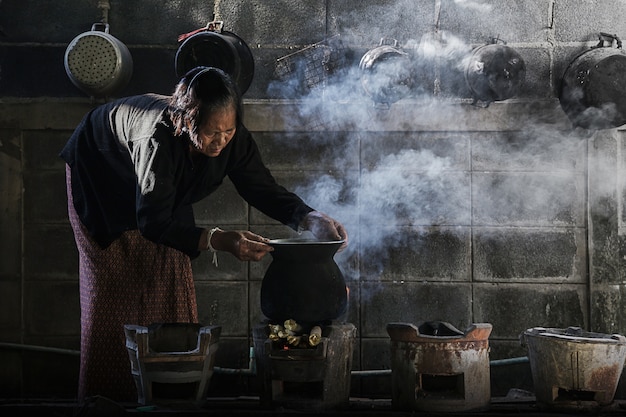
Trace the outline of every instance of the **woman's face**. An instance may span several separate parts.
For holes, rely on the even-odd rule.
[[[209,157],[217,157],[235,135],[236,127],[236,111],[230,106],[211,113],[206,120],[199,128],[198,133],[198,137],[201,147],[198,151],[203,154]]]

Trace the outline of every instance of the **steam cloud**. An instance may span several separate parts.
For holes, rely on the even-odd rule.
[[[348,64],[323,77],[309,78],[315,72],[310,63],[332,67],[333,51],[320,46],[305,51],[291,63],[291,72],[270,85],[269,94],[299,99],[299,118],[285,117],[295,123],[308,123],[307,130],[346,132],[343,138],[319,133],[319,141],[329,141],[335,160],[326,162],[338,176],[330,173],[311,178],[309,182],[294,190],[311,205],[344,223],[352,237],[359,240],[349,246],[343,259],[348,259],[353,252],[367,253],[375,251],[383,264],[385,255],[404,244],[399,227],[429,228],[435,226],[569,226],[583,223],[585,187],[593,187],[598,195],[612,192],[603,178],[596,184],[586,184],[585,164],[590,163],[597,167],[612,166],[601,161],[588,161],[586,146],[593,132],[566,129],[550,120],[536,120],[527,124],[523,132],[477,132],[429,134],[416,129],[407,129],[416,140],[411,149],[390,147],[392,141],[380,140],[380,135],[391,135],[383,126],[374,126],[376,120],[385,121],[385,112],[392,115],[395,103],[374,103],[362,86],[363,73],[358,67],[359,56],[353,57]],[[462,73],[472,49],[466,42],[449,32],[438,30],[416,39],[409,39],[401,46],[419,59],[411,61],[417,65],[416,78],[424,77],[411,88],[411,94],[400,100],[412,100],[424,114],[432,112],[432,118],[441,119],[437,65],[457,66],[452,69]],[[454,0],[459,12],[492,13],[491,6],[472,0]],[[350,147],[354,140],[363,141],[359,167],[346,167],[346,155],[356,150]],[[446,117],[458,132],[463,118],[448,113]],[[377,11],[367,10],[368,15],[399,16],[388,8]],[[349,271],[350,265],[341,266],[352,279],[358,279],[357,272]],[[436,145],[441,142],[448,145],[443,151]],[[397,5],[401,11],[406,7],[400,0]],[[411,120],[402,120],[403,125],[411,126]],[[426,71],[426,77],[418,71]]]

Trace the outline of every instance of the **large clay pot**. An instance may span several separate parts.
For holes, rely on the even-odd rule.
[[[318,241],[299,239],[277,239],[269,242],[275,249],[270,253],[273,259],[264,276],[261,288],[261,308],[263,313],[270,321],[281,323],[288,319],[293,319],[300,323],[314,324],[337,319],[346,311],[348,299],[346,284],[342,273],[333,258],[343,241]]]

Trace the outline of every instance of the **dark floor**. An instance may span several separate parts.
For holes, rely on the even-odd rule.
[[[307,415],[376,417],[385,416],[446,416],[502,417],[521,416],[542,417],[585,416],[626,416],[626,400],[616,400],[610,405],[598,408],[588,403],[548,409],[538,407],[533,397],[517,398],[493,398],[488,408],[482,411],[458,411],[438,412],[414,410],[394,410],[391,400],[377,399],[351,398],[348,406],[340,409],[317,409],[307,406],[286,408],[276,404],[269,407],[262,407],[258,397],[239,397],[235,398],[211,398],[201,405],[177,400],[160,401],[151,406],[137,406],[137,404],[119,404],[104,398],[97,398],[87,404],[81,406],[66,401],[4,400],[0,401],[0,415],[5,416],[93,417],[113,417],[134,414],[144,415],[152,417],[169,416],[183,416],[196,417],[202,415],[227,417],[298,416]]]

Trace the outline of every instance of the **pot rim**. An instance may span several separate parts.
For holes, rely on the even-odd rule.
[[[307,238],[287,238],[283,239],[270,239],[267,243],[274,246],[276,245],[280,246],[287,245],[328,245],[343,244],[346,240],[336,240],[332,241],[318,240]]]

